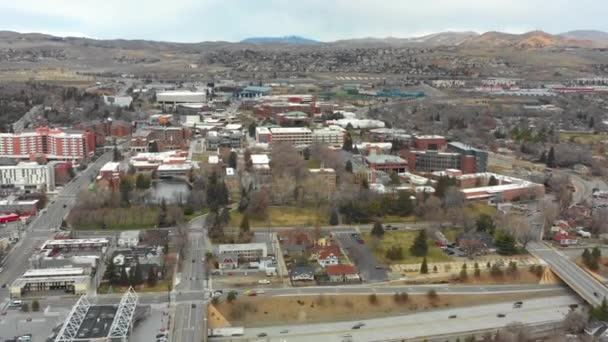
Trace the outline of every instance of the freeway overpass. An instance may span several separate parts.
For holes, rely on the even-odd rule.
[[[553,272],[559,277],[573,290],[591,305],[596,306],[600,304],[603,298],[608,298],[608,289],[596,279],[576,264],[565,255],[559,251],[538,242],[529,242],[526,249],[533,255],[546,262]]]

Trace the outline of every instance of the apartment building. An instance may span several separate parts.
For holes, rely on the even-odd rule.
[[[447,146],[447,151],[458,153],[462,155],[461,170],[465,173],[478,173],[485,172],[487,168],[488,156],[487,151],[475,148],[469,145],[464,144],[459,142],[450,142]]]
[[[59,160],[79,162],[87,159],[94,152],[95,146],[95,134],[90,132],[54,129],[44,127],[31,131],[27,131],[20,133],[0,133],[0,157],[32,160],[39,157],[52,160]]]
[[[0,166],[0,185],[11,185],[26,191],[32,190],[49,191],[53,191],[55,187],[55,182],[54,169],[52,165],[40,165],[35,162],[23,162],[13,166]]]
[[[302,127],[280,127],[276,128],[270,128],[271,135],[271,139],[270,144],[275,145],[281,143],[286,143],[290,144],[294,146],[308,146],[312,144],[313,139],[313,135],[312,131],[308,128]]]
[[[344,142],[344,135],[345,135],[344,131],[336,129],[331,129],[326,128],[322,129],[317,129],[312,132],[312,140],[313,144],[329,145],[334,146],[342,146]]]

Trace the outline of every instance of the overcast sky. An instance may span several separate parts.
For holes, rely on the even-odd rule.
[[[24,32],[41,32],[59,35],[75,35],[106,39],[112,38],[143,39],[188,42],[223,40],[235,41],[254,36],[271,36],[298,35],[325,41],[362,37],[409,37],[444,31],[500,31],[519,33],[536,29],[556,33],[579,29],[592,29],[608,31],[608,0],[353,0],[0,0],[0,29]]]

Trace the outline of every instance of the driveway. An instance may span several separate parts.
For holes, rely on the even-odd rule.
[[[345,232],[333,233],[350,260],[354,262],[359,270],[360,274],[364,281],[371,282],[377,282],[384,281],[388,279],[387,271],[382,268],[376,268],[381,266],[366,244],[359,244],[351,235],[354,231],[352,232]]]

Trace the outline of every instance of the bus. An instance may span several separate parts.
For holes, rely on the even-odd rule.
[[[244,334],[244,328],[242,327],[229,327],[227,328],[223,328],[209,329],[208,336],[211,337],[228,337],[243,336]]]

